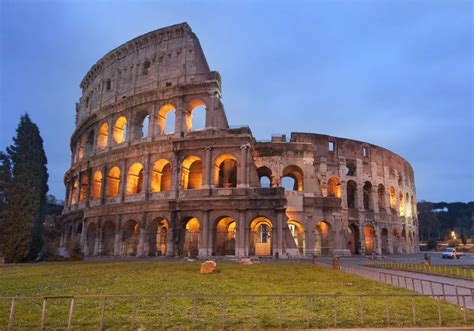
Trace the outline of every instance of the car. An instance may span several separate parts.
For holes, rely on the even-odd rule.
[[[446,247],[448,248],[444,248],[442,252],[442,258],[450,258],[452,259],[457,258],[457,259],[461,258],[464,254],[463,253],[456,250],[455,248],[451,247]]]

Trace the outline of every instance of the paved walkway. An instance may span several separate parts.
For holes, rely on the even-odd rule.
[[[467,280],[456,278],[405,271],[362,266],[346,265],[343,262],[342,267],[343,271],[355,274],[370,279],[383,282],[395,286],[413,290],[421,294],[427,294],[440,297],[451,303],[472,309],[474,309],[474,281]]]

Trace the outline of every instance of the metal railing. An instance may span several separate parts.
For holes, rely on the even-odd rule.
[[[8,299],[9,306],[7,330],[18,328],[33,328],[48,329],[47,317],[51,315],[58,321],[60,314],[56,313],[47,314],[48,308],[56,300],[69,312],[64,314],[63,329],[97,328],[103,330],[110,327],[115,328],[127,327],[132,330],[142,327],[138,322],[139,314],[144,314],[147,308],[152,310],[152,315],[159,318],[152,327],[165,329],[173,327],[188,328],[214,328],[251,327],[308,328],[321,326],[330,327],[342,327],[346,326],[359,327],[374,325],[373,318],[374,312],[384,326],[400,325],[400,311],[401,300],[408,311],[404,316],[407,326],[426,326],[426,305],[435,309],[430,316],[431,326],[444,326],[446,318],[450,320],[449,324],[453,324],[453,313],[457,319],[457,325],[474,325],[474,317],[466,306],[467,299],[472,295],[457,295],[389,294],[269,294],[241,295],[181,294],[167,295],[88,295],[66,296],[24,297],[0,297],[0,302]],[[41,308],[36,314],[41,317],[36,325],[26,325],[14,324],[17,313],[17,306],[23,302],[34,302]],[[107,311],[111,314],[112,310],[107,310],[108,305],[122,311],[121,325],[117,324],[120,318],[107,316]],[[461,302],[459,307],[445,303],[442,299],[453,296]],[[84,316],[93,316],[94,311],[99,317],[96,324],[84,320]],[[78,311],[78,303],[87,301],[95,301],[95,305],[81,306],[83,311]],[[206,306],[206,313],[199,316],[200,305]],[[122,300],[126,300],[131,304],[127,312],[122,309],[126,306]],[[156,309],[151,309],[150,302],[160,302]],[[82,319],[75,324],[75,317],[81,314]],[[185,317],[175,318],[184,312]],[[347,320],[352,311],[352,320]],[[60,329],[57,325],[48,328]],[[120,306],[113,302],[121,301]],[[272,323],[265,322],[266,317]],[[397,310],[393,307],[398,303]],[[35,314],[30,309],[29,314]]]

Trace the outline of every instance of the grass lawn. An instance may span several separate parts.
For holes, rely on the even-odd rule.
[[[332,297],[309,299],[303,296],[287,298],[269,297],[222,297],[222,295],[245,294],[408,294],[413,292],[329,269],[321,266],[301,263],[272,263],[244,266],[233,263],[218,262],[218,273],[206,275],[199,274],[199,262],[87,262],[61,263],[24,264],[16,268],[0,268],[0,296],[104,295],[117,294],[159,295],[155,298],[141,298],[136,301],[135,326],[147,329],[155,329],[163,326],[185,328],[220,328],[224,325],[230,328],[246,328],[254,326],[263,328],[280,327],[302,328],[307,327],[330,327],[334,325],[334,312],[336,307],[337,327],[356,327],[361,325],[361,311],[358,297],[341,297],[336,300]],[[364,326],[413,326],[412,297],[402,297],[386,299],[381,297],[363,298],[362,314]],[[105,327],[110,329],[129,328],[135,299],[116,298],[105,301]],[[76,299],[76,303],[73,326],[90,329],[98,327],[101,311],[101,298]],[[34,301],[17,301],[15,315],[15,326],[26,328],[39,327],[42,299]],[[67,326],[70,299],[48,300],[46,319],[46,328],[58,328]],[[438,326],[438,309],[436,300],[429,298],[415,298],[416,312],[416,326]],[[443,326],[464,325],[463,312],[456,306],[441,302]],[[10,301],[0,299],[0,329],[6,328]],[[165,294],[172,295],[183,294],[218,295],[214,297],[172,297],[164,299]],[[469,324],[474,325],[474,313],[470,310],[467,314]],[[386,319],[388,306],[390,321]]]
[[[424,273],[434,274],[447,276],[460,278],[474,280],[474,267],[471,265],[462,266],[442,265],[433,265],[429,266],[421,263],[395,263],[379,262],[375,261],[375,262],[366,264],[369,266],[392,269],[421,272]]]

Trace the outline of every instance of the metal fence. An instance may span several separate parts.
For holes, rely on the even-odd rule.
[[[107,329],[130,328],[131,330],[144,328],[144,321],[151,322],[150,329],[183,328],[276,328],[347,327],[387,326],[415,326],[474,325],[474,313],[466,308],[466,301],[472,296],[459,294],[454,295],[393,294],[337,294],[331,295],[309,294],[209,295],[199,294],[177,295],[112,295],[100,296],[94,295],[31,297],[0,297],[0,302],[9,302],[7,330],[38,328],[42,330],[51,329]],[[37,304],[38,312],[24,308],[20,309],[20,305],[33,302]],[[442,300],[454,296],[461,302],[459,306],[451,305]],[[26,312],[37,319],[25,322],[20,313]],[[62,315],[57,310],[61,308],[68,313]]]

